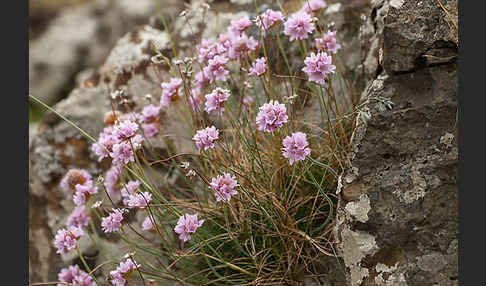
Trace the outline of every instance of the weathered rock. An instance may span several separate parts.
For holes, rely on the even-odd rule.
[[[457,285],[458,268],[457,247],[458,224],[457,171],[458,165],[457,132],[457,64],[453,61],[457,47],[441,25],[444,15],[439,5],[434,2],[418,1],[374,1],[374,19],[367,20],[361,31],[369,31],[362,34],[371,44],[365,42],[364,65],[370,79],[375,72],[380,74],[368,86],[362,96],[363,105],[360,109],[352,139],[347,168],[340,177],[337,192],[340,196],[335,232],[340,252],[347,270],[348,285]],[[440,46],[440,53],[449,54],[449,60],[439,63],[420,63],[419,59],[429,51]],[[418,20],[412,23],[408,19],[419,6],[422,10],[416,13]],[[455,1],[447,1],[447,8],[453,10]],[[383,46],[383,52],[379,52],[381,42]]]
[[[76,74],[85,68],[96,68],[102,63],[117,40],[125,33],[133,29],[133,26],[147,23],[149,18],[155,11],[155,2],[151,0],[132,1],[128,0],[108,0],[104,1],[98,0],[60,10],[59,15],[50,21],[44,32],[29,43],[29,92],[47,103],[52,104],[58,100],[65,97],[74,86]],[[177,1],[169,1],[164,8],[164,12],[171,13],[180,5]]]

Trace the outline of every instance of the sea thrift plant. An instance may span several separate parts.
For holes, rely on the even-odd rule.
[[[300,11],[302,11],[308,13],[312,13],[316,12],[321,9],[325,8],[327,6],[325,2],[322,0],[305,0]]]
[[[120,230],[120,229],[122,225],[123,215],[122,211],[118,209],[114,209],[107,217],[103,217],[102,220],[101,224],[102,228],[105,233],[108,233]]]
[[[253,24],[248,17],[249,16],[246,16],[236,20],[232,20],[231,23],[230,29],[232,33],[236,36],[239,36],[247,29]]]
[[[328,31],[328,32],[324,34],[322,38],[318,38],[314,41],[316,41],[316,48],[320,51],[326,51],[326,50],[334,54],[338,53],[336,52],[341,48],[341,44],[337,43],[336,36],[336,32],[334,31]]]
[[[70,169],[62,179],[60,183],[60,187],[67,193],[70,198],[72,197],[76,190],[76,186],[79,185],[86,185],[92,183],[92,178],[90,174],[85,170],[81,169]]]
[[[267,70],[267,62],[265,57],[263,57],[255,60],[254,64],[252,66],[249,71],[249,75],[260,76],[264,74]]]
[[[153,227],[152,219],[151,221],[150,217],[146,217],[143,222],[142,225],[142,229],[146,231],[148,231],[152,230],[154,226]]]
[[[258,130],[261,130],[267,132],[272,132],[283,125],[288,120],[287,111],[285,105],[281,104],[277,101],[271,101],[267,103],[260,107],[258,115],[256,117],[256,122],[258,126]]]
[[[289,159],[290,166],[291,164],[292,166],[294,162],[301,161],[305,159],[305,157],[309,155],[311,151],[307,146],[309,145],[308,143],[306,134],[301,132],[296,132],[289,136],[285,137],[283,140],[283,147],[282,149],[284,157]]]
[[[125,261],[120,262],[119,266],[114,270],[110,271],[110,275],[112,278],[110,281],[113,285],[118,286],[122,286],[127,285],[127,282],[132,274],[137,268],[141,267],[141,265],[135,262],[130,258]]]
[[[219,175],[215,178],[212,178],[210,185],[215,192],[216,201],[220,201],[229,202],[232,196],[238,194],[238,192],[235,188],[239,186],[235,177],[230,175],[229,173],[223,173],[225,174]]]
[[[229,73],[229,72],[226,68],[226,64],[229,60],[226,56],[222,55],[217,55],[213,58],[208,60],[208,66],[203,69],[203,73],[204,73],[209,76],[210,82],[210,83],[214,82],[216,80],[222,81],[226,81],[226,77]]]
[[[165,82],[161,83],[162,90],[162,94],[160,102],[161,107],[162,106],[167,107],[173,102],[177,100],[179,96],[179,89],[183,81],[179,78],[171,78],[169,82]]]
[[[327,75],[335,72],[335,67],[332,63],[332,58],[324,52],[320,52],[316,54],[312,52],[310,56],[306,57],[304,62],[306,66],[301,70],[308,74],[309,80],[320,84],[324,84]]]
[[[79,227],[81,228],[89,225],[89,217],[86,211],[86,210],[85,206],[76,206],[70,216],[68,218],[66,224],[66,226],[71,227]]]
[[[205,220],[198,220],[198,214],[192,214],[194,215],[186,214],[180,217],[174,230],[178,235],[179,233],[179,239],[183,241],[183,242],[187,242],[191,237],[190,234],[195,233],[199,227],[201,227],[204,221]]]
[[[218,88],[214,89],[211,93],[206,95],[205,111],[209,113],[213,113],[221,116],[225,109],[224,108],[224,104],[228,99],[230,95],[230,91],[226,89],[224,89],[217,87]]]
[[[258,16],[256,20],[256,25],[260,28],[262,29],[264,35],[266,35],[271,28],[283,22],[284,18],[282,12],[269,9],[267,9],[267,10]]]
[[[77,247],[77,241],[83,236],[84,232],[81,228],[72,226],[71,226],[66,229],[62,229],[58,230],[55,237],[54,244],[57,249],[56,253],[60,254],[64,254]]]
[[[89,274],[81,270],[78,265],[72,265],[62,269],[58,274],[58,279],[60,282],[64,282],[74,286],[96,286],[95,282]],[[64,286],[67,284],[60,283],[56,286]]]
[[[198,148],[206,150],[215,147],[214,141],[218,139],[219,137],[219,130],[215,128],[217,127],[212,126],[204,129],[200,130],[197,131],[193,138]]]
[[[284,25],[284,34],[290,37],[290,41],[307,39],[310,33],[314,32],[315,26],[312,20],[312,16],[305,12],[300,11],[293,14],[287,20]]]

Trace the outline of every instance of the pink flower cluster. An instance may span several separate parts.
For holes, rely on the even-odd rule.
[[[330,73],[334,73],[336,68],[332,63],[332,58],[324,52],[320,52],[316,54],[313,51],[309,56],[304,59],[305,67],[301,70],[308,74],[309,78],[309,81],[313,81],[317,83],[324,84],[326,76]]]
[[[211,92],[211,93],[206,95],[205,111],[209,113],[214,113],[221,116],[225,109],[224,108],[224,104],[228,99],[230,95],[230,91],[229,90],[218,87]]]
[[[118,186],[120,183],[119,177],[120,178],[121,171],[120,167],[116,166],[112,166],[105,174],[105,178],[104,185],[111,199],[112,200],[116,203],[117,202],[121,199],[121,194],[120,190]]]
[[[302,11],[310,14],[312,12],[316,12],[321,9],[325,7],[326,7],[326,3],[322,0],[304,0],[304,2],[300,11]]]
[[[66,229],[62,229],[58,230],[55,236],[54,245],[57,249],[56,253],[60,254],[64,254],[73,249],[77,247],[77,242],[84,233],[84,232],[81,228],[72,226]]]
[[[227,56],[225,55],[217,55],[213,58],[208,60],[208,66],[203,68],[203,73],[205,74],[209,77],[210,83],[214,82],[216,80],[222,81],[226,81],[226,77],[229,73],[229,72],[226,68],[226,64],[229,60]]]
[[[235,177],[230,175],[229,173],[223,173],[223,175],[219,175],[215,178],[213,178],[210,184],[211,188],[215,190],[216,201],[220,201],[229,202],[232,195],[238,194],[237,190],[234,189],[239,186],[237,182]]]
[[[173,102],[177,100],[179,96],[179,89],[183,81],[179,78],[171,78],[169,82],[165,82],[161,83],[162,90],[162,94],[160,102],[160,105],[163,106],[167,107],[168,106]]]
[[[327,50],[335,55],[337,52],[341,47],[341,46],[336,40],[336,32],[334,31],[329,31],[325,34],[324,34],[322,38],[315,39],[316,43],[316,48],[317,46],[318,51],[322,51]]]
[[[301,132],[295,132],[290,136],[284,137],[283,144],[284,148],[282,148],[283,154],[284,157],[288,159],[291,166],[294,162],[304,160],[306,156],[310,155],[310,149],[307,147],[308,145],[306,134]]]
[[[118,267],[114,270],[110,271],[110,275],[112,279],[110,281],[113,285],[118,286],[122,286],[126,285],[127,280],[129,280],[130,276],[136,269],[141,267],[141,265],[137,263],[137,262],[130,258],[128,258],[125,262],[121,261]]]
[[[305,12],[300,11],[291,15],[284,25],[284,34],[290,37],[289,40],[292,41],[298,39],[300,40],[308,38],[308,35],[314,31],[315,26],[312,20],[312,16]]]
[[[212,126],[204,129],[200,130],[197,131],[193,138],[198,148],[206,150],[210,148],[214,148],[215,146],[214,141],[218,139],[219,137],[219,130],[215,128],[217,127]]]
[[[188,241],[191,237],[190,235],[191,233],[195,233],[198,228],[203,224],[204,220],[198,220],[198,214],[191,215],[189,214],[185,214],[180,217],[174,229],[174,230],[178,235],[179,233],[179,239],[183,241],[184,242]]]
[[[81,270],[80,269],[78,265],[72,265],[62,269],[61,270],[58,274],[58,279],[60,282],[64,282],[70,284],[68,285],[77,286],[96,286],[95,282],[89,274]],[[65,284],[61,283],[60,283],[56,285],[59,286],[65,286]]]
[[[108,217],[103,217],[102,220],[101,224],[102,228],[105,233],[108,233],[120,230],[120,229],[122,225],[123,216],[123,212],[122,211],[118,209],[114,209],[109,215]]]
[[[262,130],[266,132],[272,132],[276,129],[281,127],[285,123],[287,122],[288,118],[285,105],[283,104],[279,104],[279,102],[275,100],[273,101],[271,100],[270,102],[265,104],[259,108],[259,112],[256,117],[256,122],[258,126],[258,130]]]
[[[240,34],[242,35],[236,36],[232,39],[230,48],[229,49],[228,55],[230,59],[238,59],[246,55],[251,52],[256,50],[259,44],[253,37],[249,37],[245,34]]]
[[[73,212],[69,215],[68,220],[67,218],[66,226],[71,227],[78,227],[80,228],[88,225],[89,223],[89,217],[86,211],[86,207],[82,205],[74,208]]]
[[[151,104],[146,106],[142,109],[140,117],[142,122],[143,122],[142,126],[141,126],[143,130],[145,135],[149,138],[150,138],[159,133],[157,121],[159,120],[160,106],[155,106]]]
[[[251,26],[252,26],[252,23],[248,17],[249,16],[246,16],[239,19],[235,19],[231,21],[231,25],[229,28],[232,33],[236,36],[240,36],[245,30]]]
[[[142,225],[142,229],[146,231],[152,230],[154,226],[153,227],[152,219],[151,221],[150,217],[146,217],[143,222]]]
[[[284,20],[284,16],[283,15],[280,11],[276,11],[269,9],[267,9],[267,10],[258,16],[256,20],[256,25],[260,28],[261,28],[264,35],[268,32],[271,28],[280,23]]]
[[[260,76],[264,74],[267,70],[267,62],[265,57],[261,57],[261,58],[256,59],[249,71],[249,75]]]
[[[80,169],[70,169],[65,175],[62,179],[60,183],[60,187],[66,192],[69,198],[72,198],[74,194],[76,191],[76,186],[79,185],[85,185],[92,181],[92,177],[86,170]]]

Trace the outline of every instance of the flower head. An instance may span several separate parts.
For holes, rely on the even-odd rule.
[[[119,265],[115,270],[109,272],[112,279],[110,281],[113,285],[118,286],[122,286],[126,285],[126,281],[129,280],[130,277],[134,270],[142,266],[130,258],[128,258],[125,262],[121,261]]]
[[[326,76],[330,73],[334,73],[336,67],[332,63],[332,58],[324,52],[320,52],[316,54],[313,51],[309,56],[305,58],[304,62],[306,66],[301,70],[308,74],[309,78],[309,81],[313,81],[317,83],[324,84]]]
[[[238,193],[235,189],[238,185],[236,178],[228,173],[224,173],[223,175],[219,175],[215,178],[212,178],[210,185],[213,190],[215,190],[216,201],[220,201],[229,202],[232,195],[236,195]]]
[[[66,224],[68,227],[72,226],[79,227],[83,227],[88,225],[89,223],[89,217],[84,206],[77,206],[69,216],[67,220]]]
[[[326,7],[326,3],[322,0],[305,0],[300,11],[302,11],[308,13],[315,12],[325,7]]]
[[[236,20],[232,20],[229,29],[234,35],[239,36],[248,28],[252,25],[252,23],[248,17],[249,16],[245,16],[241,18]]]
[[[194,111],[198,110],[201,105],[203,104],[204,100],[204,98],[201,92],[201,88],[197,87],[196,87],[191,90],[191,94],[189,98],[189,102],[191,106],[191,107]]]
[[[216,80],[225,81],[226,81],[226,77],[229,73],[225,66],[226,64],[229,60],[225,55],[216,55],[213,59],[209,59],[207,67],[203,68],[203,73],[204,73],[209,76],[210,81],[211,83]]]
[[[202,39],[201,43],[196,47],[196,48],[198,52],[198,59],[200,63],[204,63],[211,59],[212,59],[217,55],[221,55],[225,53],[227,49],[226,48],[226,47],[213,39]]]
[[[126,201],[128,208],[133,208],[137,207],[139,208],[143,208],[147,207],[150,202],[152,202],[152,194],[148,192],[139,193],[141,192],[129,195]]]
[[[267,64],[265,56],[260,58],[256,59],[249,71],[249,75],[261,76],[262,75],[267,71]]]
[[[286,108],[284,104],[279,104],[279,102],[275,100],[275,101],[272,100],[268,103],[267,103],[260,107],[259,112],[256,118],[256,122],[258,126],[258,130],[262,130],[266,132],[272,132],[276,129],[281,127],[285,123],[287,122],[288,118]]]
[[[200,130],[197,131],[193,138],[198,148],[206,150],[210,148],[214,148],[215,146],[214,141],[218,139],[219,137],[219,130],[215,128],[217,127],[212,126],[204,129]]]
[[[83,185],[87,183],[92,180],[92,176],[85,170],[81,169],[70,169],[65,175],[62,179],[60,183],[60,187],[65,191],[66,191],[69,197],[72,197],[75,191],[76,184],[77,185]]]
[[[82,185],[78,183],[75,187],[75,191],[76,190],[74,195],[73,198],[74,203],[78,206],[83,205],[90,197],[98,192],[98,188],[94,186],[92,181],[89,181]]]
[[[198,220],[198,214],[191,215],[189,214],[185,214],[180,217],[174,230],[178,235],[179,233],[179,239],[180,239],[184,242],[188,241],[191,237],[190,238],[190,234],[196,232],[197,229],[203,224],[204,220]]]
[[[341,46],[336,40],[336,32],[334,31],[329,31],[325,34],[324,34],[322,38],[315,39],[316,43],[316,46],[319,52],[320,51],[327,50],[335,54],[341,47]]]
[[[143,141],[143,137],[137,134],[132,138],[128,141],[123,141],[118,143],[113,146],[113,151],[109,155],[113,158],[112,163],[118,166],[125,164],[129,164],[127,163],[135,161],[134,152],[140,148],[141,148],[141,142]]]
[[[57,249],[56,253],[60,254],[64,254],[68,252],[70,250],[75,248],[77,244],[77,241],[84,233],[82,229],[78,227],[71,226],[66,229],[62,229],[58,230],[55,236],[54,244]]]
[[[301,132],[295,132],[290,136],[284,137],[283,144],[284,148],[282,148],[283,154],[284,157],[289,159],[290,166],[296,161],[304,160],[306,156],[310,155],[310,149],[307,147],[308,145],[306,134]]]
[[[89,274],[81,270],[80,269],[78,265],[72,265],[62,269],[61,270],[58,274],[58,280],[61,282],[69,283],[70,285],[77,286],[95,286],[96,284],[95,282]],[[65,284],[60,283],[56,285],[59,286],[65,286]]]
[[[295,13],[291,15],[284,25],[284,34],[289,36],[291,41],[298,39],[301,40],[306,39],[311,32],[315,29],[315,25],[312,21],[312,16],[307,13],[301,11]]]
[[[102,220],[101,225],[104,232],[107,233],[117,231],[121,228],[122,225],[123,215],[122,211],[118,209],[114,209],[109,215],[108,217],[103,217]]]
[[[121,173],[121,169],[118,167],[114,165],[106,172],[105,177],[104,185],[110,197],[113,201],[117,201],[120,199],[121,195],[118,185],[119,185],[119,178]]]
[[[256,25],[260,28],[262,29],[264,35],[274,26],[282,22],[284,18],[283,14],[279,11],[275,11],[270,9],[267,9],[267,10],[258,16],[256,21]]]
[[[205,95],[206,100],[205,107],[206,112],[210,113],[214,113],[220,115],[224,112],[224,104],[228,99],[230,95],[230,91],[229,90],[218,87],[217,87],[209,94]]]
[[[259,44],[258,43],[253,37],[249,37],[245,34],[242,34],[233,38],[232,37],[230,48],[228,52],[228,54],[229,58],[233,59],[237,59],[248,54],[250,52],[256,50]]]
[[[124,141],[134,136],[138,130],[138,124],[134,122],[129,120],[125,120],[114,126],[114,135],[118,140],[123,141]]]
[[[142,229],[148,231],[153,229],[153,224],[150,218],[151,217],[146,217],[142,224]]]
[[[112,126],[107,126],[109,127],[105,127],[103,131],[99,134],[98,142],[96,142],[91,145],[91,149],[95,154],[98,158],[98,160],[100,163],[102,159],[109,156],[109,153],[113,151],[112,150],[113,146],[119,141],[114,134],[114,127]]]
[[[151,123],[155,121],[157,121],[160,111],[160,106],[155,106],[151,104],[144,107],[141,112],[141,118],[144,123]]]
[[[161,84],[162,90],[162,94],[160,102],[161,107],[162,106],[168,106],[173,102],[178,99],[179,95],[179,88],[182,84],[182,80],[179,78],[171,78],[171,80],[167,83],[165,82]]]
[[[142,128],[144,133],[147,138],[149,138],[153,137],[159,133],[158,125],[157,122],[151,122],[153,123],[143,124],[142,123]]]

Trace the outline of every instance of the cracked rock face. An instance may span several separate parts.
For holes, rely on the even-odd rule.
[[[365,103],[356,119],[356,128],[353,134],[347,169],[341,176],[337,191],[340,196],[335,232],[340,252],[346,266],[348,285],[458,285],[457,237],[458,233],[458,201],[457,178],[458,165],[457,114],[457,65],[454,60],[457,47],[444,13],[435,1],[373,1],[373,17],[367,20],[361,30],[370,29],[366,37],[371,44],[365,44],[364,64],[368,63],[368,75],[372,78],[373,72],[379,72],[362,94],[361,102]],[[446,58],[441,62],[423,61],[431,51]],[[442,1],[449,11],[457,10],[457,1]]]

